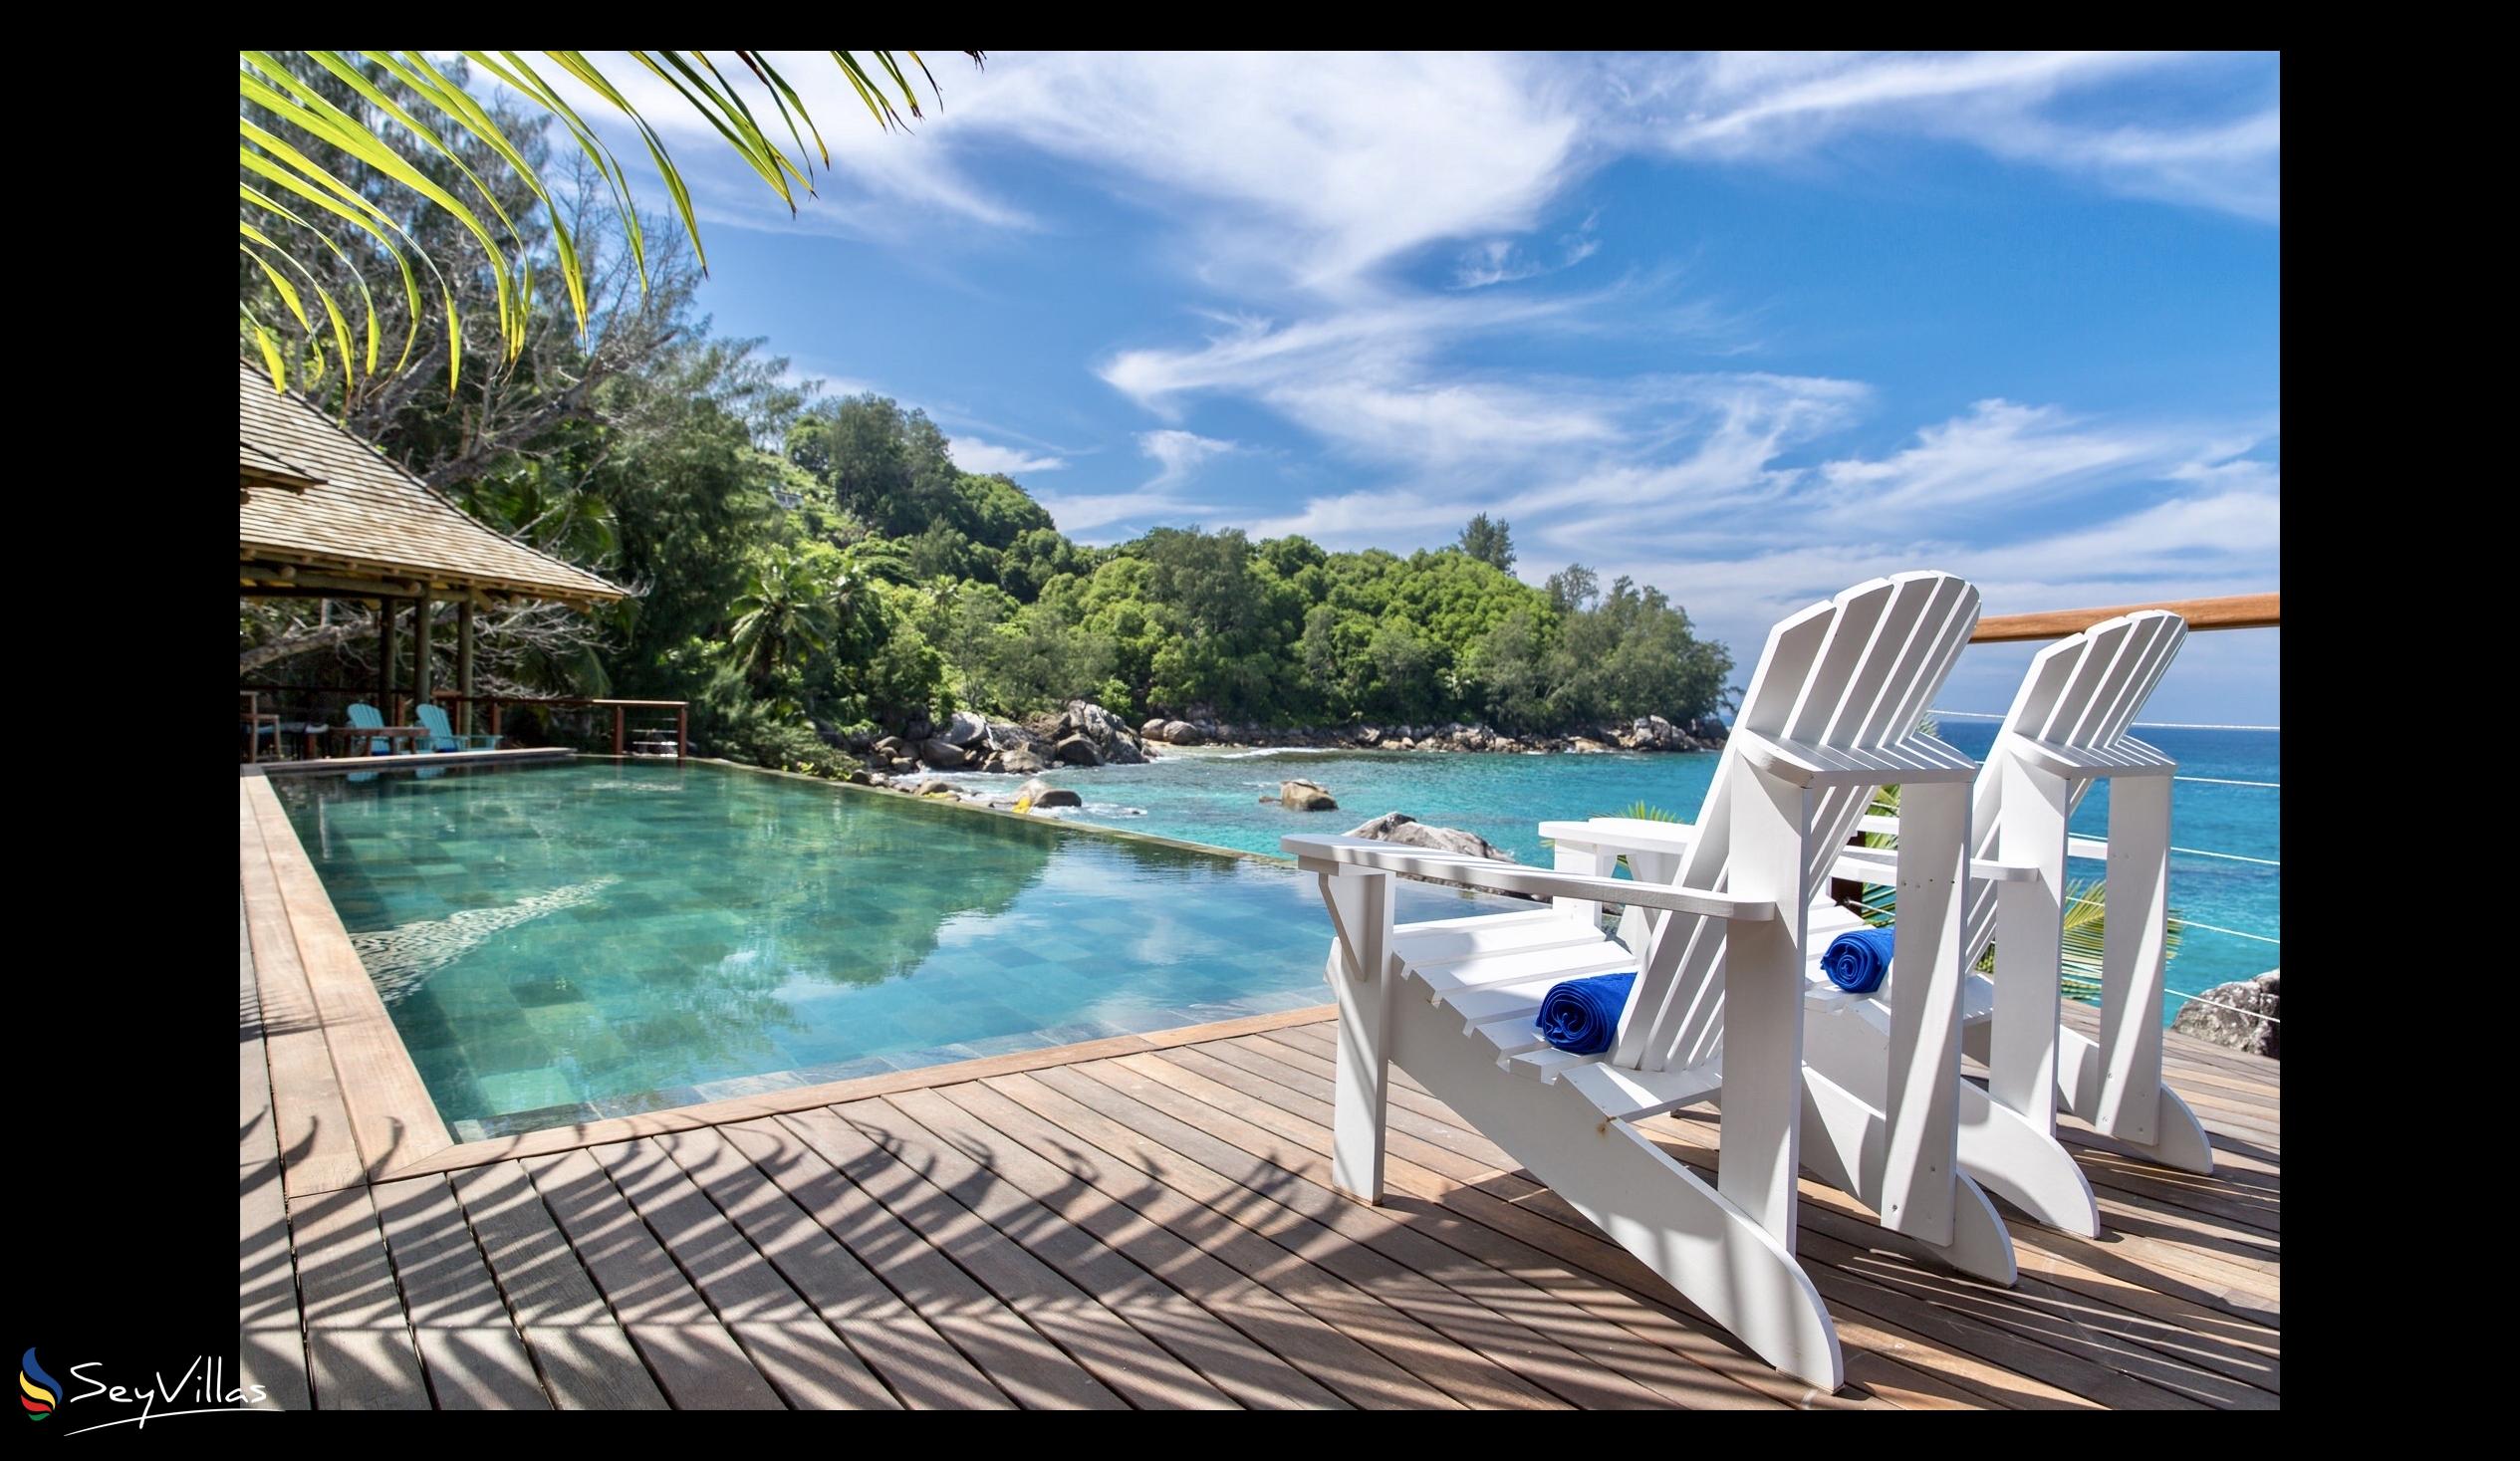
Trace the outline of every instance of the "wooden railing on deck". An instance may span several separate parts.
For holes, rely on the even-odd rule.
[[[2080,631],[2101,621],[2140,609],[2164,609],[2180,614],[2192,630],[2280,627],[2279,593],[2260,594],[2055,610],[1980,618],[1970,642],[2001,642],[2054,639]]]
[[[673,709],[676,719],[675,752],[678,762],[688,756],[688,701],[550,696],[482,695],[467,696],[440,690],[431,698],[453,704],[486,704],[489,708],[489,733],[500,734],[502,705],[543,705],[568,708],[609,707],[613,710],[613,755],[627,755],[626,714],[630,708]]]

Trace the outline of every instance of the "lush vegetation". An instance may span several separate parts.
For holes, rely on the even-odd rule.
[[[482,672],[494,689],[689,699],[703,744],[775,764],[833,765],[823,732],[868,721],[892,728],[962,707],[1011,717],[1088,697],[1128,716],[1204,713],[1256,725],[1472,720],[1542,732],[1655,713],[1679,720],[1717,707],[1733,665],[1661,591],[1570,567],[1536,588],[1515,578],[1509,525],[1481,515],[1453,548],[1412,554],[1331,552],[1298,536],[1253,542],[1240,532],[1166,528],[1113,548],[1075,543],[1013,479],[958,470],[934,421],[883,397],[815,398],[755,343],[715,338],[691,306],[697,266],[669,223],[651,220],[634,255],[598,170],[580,164],[570,245],[589,284],[585,333],[572,303],[542,295],[512,365],[454,372],[445,331],[470,332],[476,358],[503,350],[499,267],[466,255],[459,229],[414,204],[399,225],[440,243],[454,308],[404,307],[396,291],[373,291],[389,329],[416,333],[424,349],[399,374],[326,376],[315,384],[323,402],[488,523],[635,589],[638,597],[591,618],[544,606],[485,615]],[[376,630],[363,606],[287,600],[247,603],[240,623],[242,664],[258,682],[370,683]],[[486,142],[451,136],[441,171],[485,178],[536,251],[557,249],[557,235],[532,233],[535,193]],[[312,268],[337,296],[395,275],[397,261],[363,229],[338,219]],[[500,132],[539,167],[546,159],[540,119],[499,112]],[[293,62],[303,85],[353,109],[362,99],[327,68]],[[249,311],[276,308],[265,270],[242,266],[239,291]],[[315,150],[320,164],[356,177],[360,158]]]

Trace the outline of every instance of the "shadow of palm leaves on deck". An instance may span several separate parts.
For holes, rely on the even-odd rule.
[[[2009,1290],[1946,1269],[1919,1243],[1876,1226],[1868,1210],[1842,1194],[1807,1186],[1802,1204],[1799,1253],[1833,1307],[1856,1313],[1894,1312],[1902,1324],[1918,1324],[1920,1302],[1929,1335],[1978,1354],[2003,1353],[2017,1370],[2089,1399],[2125,1406],[2175,1404],[2182,1398],[2224,1408],[2275,1408],[2280,1374],[2277,1333],[2174,1294],[2150,1299],[2114,1293],[2120,1302],[2147,1304],[2155,1313],[2136,1313],[2094,1299],[2068,1280],[2026,1266],[2017,1286]],[[1647,1132],[1667,1154],[1713,1177],[1715,1122],[1689,1110],[1648,1123]],[[2058,1239],[2082,1251],[2105,1246],[2040,1228],[1997,1199],[2019,1251],[2055,1251]],[[2159,1274],[2142,1270],[2144,1283],[2160,1288]]]
[[[266,1009],[258,996],[250,989],[241,989],[238,1006],[239,1044],[254,1043],[274,1036],[313,1031],[322,1027],[309,1011],[285,1010],[276,1014]]]
[[[737,1403],[701,1381],[730,1361],[757,1369],[743,1393],[792,1405],[1020,1403],[1034,1406],[1247,1404],[1620,1403],[1602,1377],[1640,1376],[1684,1403],[1742,1403],[1757,1362],[1524,1171],[1483,1169],[1482,1140],[1412,1096],[1392,1149],[1410,1179],[1377,1210],[1328,1191],[1327,1045],[1298,1032],[1282,1042],[1231,1042],[1040,1070],[406,1181],[331,1194],[292,1204],[319,1404],[400,1393],[459,1404],[500,1354],[525,1367],[530,1399],[578,1405]],[[1853,1373],[1931,1373],[2000,1405],[2267,1403],[2274,1334],[2166,1284],[2124,1247],[2022,1232],[2026,1246],[2145,1291],[2101,1303],[2091,1278],[2029,1273],[2015,1292],[1952,1276],[1855,1211],[1811,1196],[1804,1205],[1804,1255],[1845,1326]],[[246,1235],[246,1319],[286,1318],[287,1226]],[[1712,1171],[1715,1125],[1688,1112],[1651,1130],[1676,1159]],[[2133,1197],[2163,1212],[2164,1243],[2198,1244],[2167,1199]],[[595,1371],[629,1365],[619,1385]]]

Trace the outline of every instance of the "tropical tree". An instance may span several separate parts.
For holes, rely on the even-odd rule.
[[[883,604],[878,585],[907,583],[911,576],[909,559],[897,542],[870,537],[847,544],[830,561],[826,603],[830,610],[833,643],[855,648],[880,639],[883,622]]]
[[[544,234],[582,336],[591,318],[589,276],[574,224],[528,139],[501,117],[518,109],[556,121],[605,185],[643,289],[648,253],[628,170],[563,89],[629,122],[671,200],[702,269],[707,265],[689,191],[655,124],[585,52],[463,51],[461,67],[425,51],[307,51],[294,54],[312,66],[290,66],[275,52],[240,50],[240,250],[248,268],[262,275],[284,321],[242,300],[239,329],[285,387],[293,360],[310,379],[337,368],[345,378],[397,372],[410,363],[424,311],[442,311],[449,380],[461,375],[463,335],[448,248],[477,248],[496,284],[494,310],[506,364],[522,353],[535,318],[535,257]],[[832,158],[799,91],[759,51],[735,50],[725,70],[706,51],[629,51],[627,56],[695,111],[792,210]],[[879,124],[887,130],[924,114],[903,58],[941,106],[941,91],[916,51],[832,52],[831,60]],[[347,223],[394,265],[384,288],[402,295],[402,339],[389,357],[379,304],[364,276],[343,289],[315,268],[316,250],[344,254],[331,231]],[[496,94],[470,83],[467,67],[497,83]],[[444,227],[411,226],[414,207]],[[295,323],[294,349],[284,349],[285,331]]]
[[[1512,544],[1509,523],[1482,512],[1473,517],[1461,533],[1456,545],[1460,551],[1503,572],[1510,572],[1516,556]]]
[[[755,562],[748,581],[730,608],[736,615],[727,643],[730,661],[761,695],[770,693],[790,671],[802,669],[802,662],[829,649],[838,620],[833,602],[833,551],[826,549],[796,552],[782,546],[766,550]]]

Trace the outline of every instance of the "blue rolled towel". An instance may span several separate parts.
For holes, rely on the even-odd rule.
[[[1637,973],[1631,972],[1594,976],[1561,982],[1548,991],[1534,1024],[1549,1045],[1572,1054],[1593,1055],[1610,1049]]]
[[[1894,944],[1894,927],[1879,927],[1850,931],[1835,938],[1825,951],[1821,961],[1823,970],[1836,985],[1850,993],[1867,994],[1879,989],[1890,966]]]

